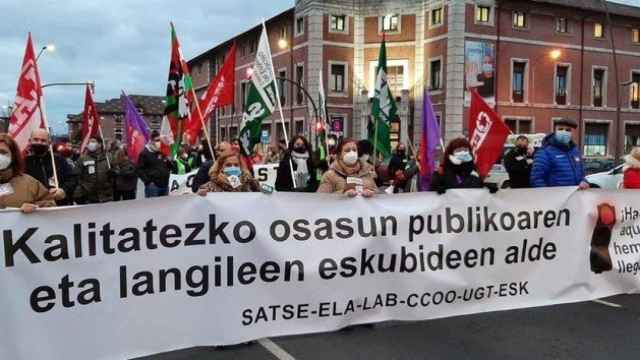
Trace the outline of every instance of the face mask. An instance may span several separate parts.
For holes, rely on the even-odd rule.
[[[87,150],[88,148],[89,152],[94,152],[96,151],[98,146],[97,143],[94,143],[92,142],[87,145]]]
[[[369,154],[365,154],[361,156],[360,159],[361,161],[366,162],[369,160],[370,156]]]
[[[356,151],[349,151],[348,153],[343,156],[343,160],[346,165],[351,166],[355,164],[358,160],[358,155]]]
[[[0,170],[4,170],[8,168],[11,164],[12,161],[11,156],[4,154],[0,154]]]
[[[482,71],[486,73],[494,72],[493,71],[493,65],[491,64],[486,63],[482,65]]]
[[[44,154],[47,152],[48,148],[48,146],[43,144],[32,144],[31,147],[33,153],[39,156]]]
[[[471,155],[468,151],[462,151],[453,154],[449,156],[450,161],[455,165],[461,165],[462,163],[466,163],[472,161],[473,159]]]
[[[241,175],[241,171],[240,167],[234,166],[230,166],[232,167],[225,167],[224,170],[223,169],[225,175],[229,177],[234,176],[238,177]]]
[[[293,148],[294,152],[301,153],[305,153],[306,151],[305,147],[303,146],[296,146]]]
[[[559,143],[567,145],[570,143],[571,139],[571,132],[569,131],[563,130],[559,130],[555,132],[555,138]]]

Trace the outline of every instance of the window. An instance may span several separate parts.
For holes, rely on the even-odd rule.
[[[286,70],[279,70],[278,73],[278,89],[280,96],[280,102],[282,106],[286,105],[287,96],[286,75]]]
[[[639,109],[640,107],[640,73],[633,72],[632,77],[632,81],[630,85],[630,104],[631,108],[635,109]]]
[[[236,126],[230,126],[229,131],[229,136],[230,140],[236,139],[238,136],[238,127]]]
[[[394,94],[397,96],[399,96],[404,88],[404,78],[406,74],[404,72],[405,68],[401,65],[391,66],[388,63],[387,70],[387,82],[391,91],[392,95]]]
[[[476,22],[481,23],[488,23],[490,22],[490,18],[491,8],[488,6],[477,6],[476,9]]]
[[[304,120],[295,120],[295,126],[294,131],[295,129],[295,135],[305,135],[304,126]]]
[[[279,122],[276,126],[276,130],[277,140],[275,141],[284,140],[284,136],[283,127],[281,122]],[[284,124],[284,128],[286,129],[287,134],[290,134],[290,125],[288,121],[287,120]]]
[[[603,38],[604,36],[604,28],[602,23],[595,23],[594,26],[594,37],[597,38]]]
[[[280,30],[280,39],[287,39],[287,30],[285,26],[283,26]]]
[[[603,107],[604,90],[605,78],[606,74],[606,70],[602,69],[593,69],[593,90],[592,94],[593,100],[593,107]]]
[[[625,153],[629,154],[634,147],[640,147],[640,124],[626,124],[625,129]]]
[[[632,42],[635,44],[640,44],[640,29],[632,29]]]
[[[386,15],[382,16],[382,32],[398,32],[399,30],[399,15],[395,14],[391,15]]]
[[[529,119],[518,119],[506,118],[505,123],[512,133],[517,134],[528,134],[532,133],[532,121]]]
[[[345,85],[346,65],[342,64],[331,64],[331,74],[329,88],[331,92],[336,93],[345,93]]]
[[[305,28],[304,17],[299,17],[297,18],[296,19],[296,36],[302,35],[304,32]]]
[[[527,28],[527,20],[526,13],[519,11],[514,11],[513,14],[513,27],[517,29],[523,29]]]
[[[123,130],[122,117],[118,116],[115,117],[114,130],[114,138],[117,140],[122,140]]]
[[[220,130],[220,141],[223,141],[228,140],[227,137],[227,132],[226,127],[221,127]]]
[[[255,40],[251,40],[249,44],[250,48],[250,54],[252,54],[256,53],[257,49],[257,41]]]
[[[249,82],[247,81],[242,81],[241,84],[241,104],[243,111],[245,108],[247,97],[247,92],[249,88]]]
[[[437,90],[441,89],[441,73],[442,75],[441,66],[441,60],[434,60],[430,62],[430,90]]]
[[[555,93],[555,100],[556,104],[561,105],[567,105],[568,80],[569,72],[569,67],[567,66],[558,65],[556,68]]]
[[[304,103],[304,94],[302,90],[302,87],[304,87],[304,69],[303,65],[299,64],[297,65],[296,66],[296,81],[298,85],[296,91],[296,104],[300,105]]]
[[[601,157],[607,155],[607,144],[608,124],[596,123],[586,123],[585,128],[584,155],[591,157]]]
[[[512,96],[513,102],[518,103],[524,103],[524,96],[525,74],[527,62],[515,61],[513,63],[512,86]]]
[[[567,18],[561,17],[560,17],[556,19],[556,32],[561,33],[568,33],[568,22]]]
[[[330,22],[330,30],[334,32],[346,32],[346,15],[331,15]]]
[[[431,25],[434,26],[442,25],[443,17],[443,8],[439,8],[437,9],[433,9],[431,12]]]

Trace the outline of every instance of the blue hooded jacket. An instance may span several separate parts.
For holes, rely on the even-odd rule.
[[[575,143],[571,142],[567,145],[562,144],[555,139],[554,132],[545,137],[542,143],[542,147],[536,152],[531,173],[530,182],[532,187],[578,186],[585,178],[582,156]]]

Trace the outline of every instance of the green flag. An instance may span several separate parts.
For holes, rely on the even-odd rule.
[[[261,126],[264,119],[271,115],[277,103],[276,90],[276,84],[273,69],[271,53],[268,40],[268,36],[265,25],[263,23],[263,31],[260,40],[257,52],[251,80],[243,113],[240,133],[239,138],[243,154],[248,156],[252,154],[255,145],[260,142]]]
[[[383,37],[380,51],[376,76],[374,97],[372,103],[373,128],[369,135],[369,140],[373,143],[377,153],[381,153],[386,159],[391,155],[390,134],[390,121],[397,117],[397,107],[394,99],[391,93],[387,79],[386,50],[385,41]]]

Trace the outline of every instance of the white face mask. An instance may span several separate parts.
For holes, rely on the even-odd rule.
[[[9,155],[4,154],[0,154],[0,170],[4,170],[8,168],[11,165],[12,161],[11,156]]]
[[[355,164],[358,160],[358,156],[357,151],[350,151],[342,157],[345,164],[351,166]]]
[[[91,152],[95,152],[97,149],[98,144],[94,142],[90,142],[87,146],[87,149]]]

